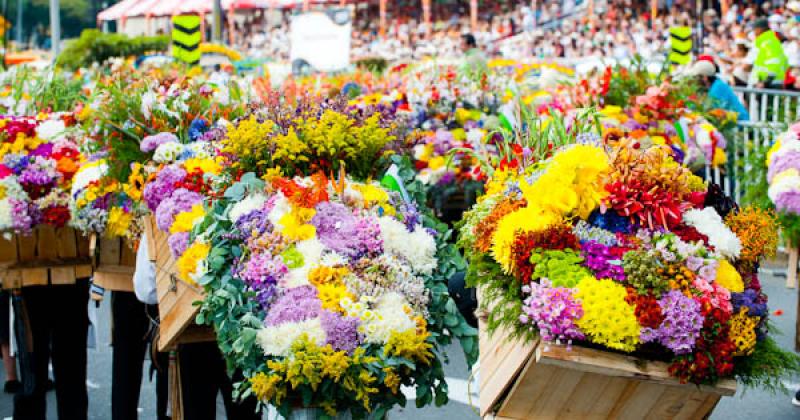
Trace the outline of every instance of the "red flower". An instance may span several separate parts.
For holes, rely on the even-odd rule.
[[[43,212],[42,217],[44,223],[58,228],[66,225],[70,218],[70,214],[69,209],[65,206],[56,206],[47,208]]]

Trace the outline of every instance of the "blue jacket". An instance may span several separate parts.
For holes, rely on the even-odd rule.
[[[749,121],[749,114],[743,103],[739,99],[731,87],[726,83],[717,77],[711,87],[708,94],[712,101],[713,105],[718,107],[727,111],[733,111],[738,113],[738,121]]]

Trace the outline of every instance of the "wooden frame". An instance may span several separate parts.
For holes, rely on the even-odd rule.
[[[127,241],[121,238],[92,238],[91,243],[97,245],[98,251],[96,258],[97,264],[93,280],[95,284],[107,290],[129,292],[133,292],[133,276],[135,271],[136,255],[133,245]],[[91,255],[96,255],[93,248]]]
[[[0,274],[5,289],[14,289],[29,286],[64,285],[74,284],[76,279],[90,277],[93,272],[91,262],[88,238],[81,236],[75,229],[68,227],[56,228],[49,226],[36,227],[28,236],[14,235],[10,238],[0,237]]]
[[[201,288],[189,284],[180,280],[177,274],[176,261],[173,257],[168,244],[168,235],[160,231],[156,225],[154,217],[150,216],[145,221],[145,231],[150,259],[154,262],[156,274],[156,283],[159,306],[160,328],[158,346],[160,351],[166,351],[174,349],[178,344],[200,342],[215,341],[215,334],[210,327],[200,326],[195,323],[195,319],[199,311],[199,307],[193,303],[204,299],[204,293]]]
[[[736,383],[733,379],[722,380],[715,387],[682,384],[668,373],[666,363],[645,360],[622,354],[576,346],[569,348],[562,345],[544,343],[537,340],[527,343],[507,339],[507,335],[499,331],[490,336],[481,321],[480,330],[480,388],[481,416],[486,419],[587,418],[599,419],[616,418],[704,419],[711,413],[721,397],[735,395]]]

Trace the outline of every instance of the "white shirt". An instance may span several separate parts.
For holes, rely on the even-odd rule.
[[[137,298],[141,301],[146,304],[154,305],[158,303],[157,296],[155,267],[153,263],[150,259],[147,244],[147,240],[143,239],[140,243],[136,258],[135,272],[133,277],[134,291]]]

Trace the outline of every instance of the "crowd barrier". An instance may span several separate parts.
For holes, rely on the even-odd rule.
[[[747,108],[750,115],[750,122],[779,122],[787,124],[800,120],[800,92],[782,90],[741,87],[733,87],[734,91]]]

